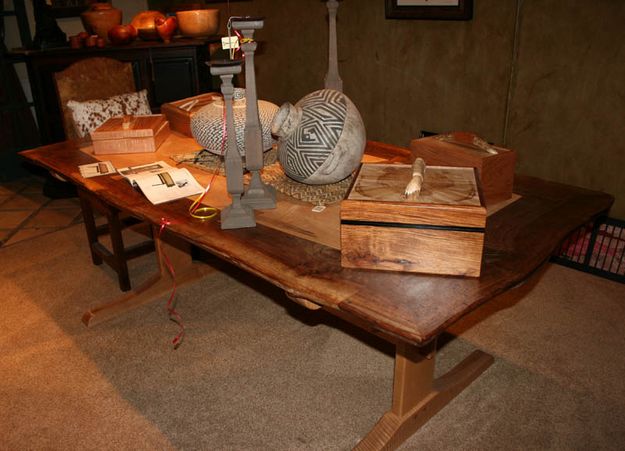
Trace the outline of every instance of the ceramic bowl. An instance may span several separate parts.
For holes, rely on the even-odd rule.
[[[178,22],[178,27],[181,35],[187,37],[202,37],[211,36],[217,34],[219,22],[219,9],[199,9],[195,10],[177,11],[176,15]]]
[[[200,109],[192,115],[190,124],[192,136],[203,147],[210,152],[220,156],[224,150],[223,112],[224,104],[222,98],[218,97],[210,103]],[[238,150],[241,155],[245,156],[245,141],[246,105],[245,90],[241,88],[235,88],[233,102],[233,116],[235,127],[235,136]],[[261,128],[262,146],[264,151],[270,150],[275,142],[271,134],[271,124],[275,115],[278,110],[278,106],[268,101],[258,100],[258,110]]]
[[[91,35],[97,35],[101,38],[108,40],[108,31],[115,26],[122,24],[122,10],[114,7],[109,3],[94,3],[88,11],[81,13],[81,21],[86,31]]]

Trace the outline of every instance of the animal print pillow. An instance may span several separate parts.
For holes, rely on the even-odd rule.
[[[100,100],[91,100],[80,102],[71,100],[66,104],[71,111],[77,134],[82,138],[88,137],[90,132],[94,130],[107,120],[112,117],[127,115],[148,115],[152,114],[147,97],[147,90],[144,89],[138,92],[127,93]]]

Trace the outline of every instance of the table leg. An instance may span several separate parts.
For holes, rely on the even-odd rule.
[[[98,234],[95,220],[93,207],[88,196],[83,190],[79,189],[78,192],[83,220],[90,249],[93,265],[101,265],[103,261],[102,257],[96,252],[94,250],[94,244],[98,242]]]
[[[153,301],[162,296],[171,293],[173,286],[172,278],[167,263],[168,258],[175,273],[175,281],[177,287],[189,282],[197,280],[213,270],[208,264],[193,262],[190,252],[190,245],[183,240],[165,231],[159,238],[159,229],[155,226],[153,232],[158,266],[158,271],[139,287],[110,302],[93,308],[84,313],[82,320],[86,326],[91,326],[116,317],[130,310]]]
[[[374,427],[354,449],[359,451],[378,450],[392,450],[398,447],[447,404],[492,364],[494,360],[492,356],[481,351],[475,351],[450,371],[441,377],[434,379],[436,342],[427,347],[419,348],[406,344],[397,344],[396,351],[392,408],[386,412]]]

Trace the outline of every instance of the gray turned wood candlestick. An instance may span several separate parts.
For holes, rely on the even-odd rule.
[[[276,193],[274,188],[263,183],[261,177],[260,172],[263,167],[263,142],[258,107],[255,76],[254,55],[258,44],[253,41],[254,31],[263,28],[264,24],[263,18],[252,17],[236,18],[232,22],[232,27],[241,31],[244,40],[241,45],[244,55],[245,62],[246,98],[246,120],[244,134],[246,168],[251,174],[250,182],[242,200],[244,204],[256,209],[271,209],[276,207]]]
[[[253,211],[249,206],[242,204],[241,197],[244,191],[243,176],[243,166],[241,156],[237,148],[235,130],[233,110],[233,101],[234,87],[232,81],[233,75],[240,73],[242,61],[232,61],[227,60],[210,62],[210,71],[212,75],[219,75],[222,82],[221,86],[226,112],[226,150],[224,155],[227,190],[232,199],[232,203],[221,211],[221,229],[233,229],[249,227],[254,227],[256,224]]]
[[[339,4],[337,0],[329,0],[327,3],[327,7],[329,14],[329,37],[328,60],[328,71],[325,77],[325,83],[324,85],[326,89],[332,89],[343,92],[343,83],[340,77],[338,68],[337,45],[336,17]]]

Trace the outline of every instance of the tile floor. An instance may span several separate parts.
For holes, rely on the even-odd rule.
[[[26,178],[0,184],[0,247],[9,246],[23,240],[49,233],[62,228],[81,222],[82,218],[78,197],[63,199],[52,199],[43,195],[42,190],[45,178],[37,176],[31,176]]]

